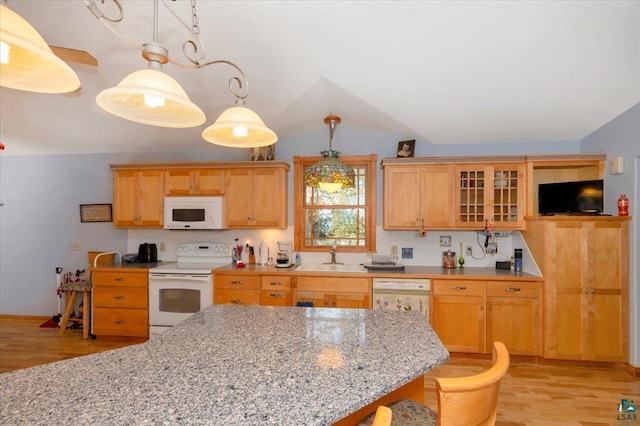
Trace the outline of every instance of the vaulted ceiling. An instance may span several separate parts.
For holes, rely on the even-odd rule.
[[[242,67],[251,87],[246,102],[281,139],[323,127],[322,118],[331,111],[342,116],[344,125],[440,144],[499,142],[579,140],[640,101],[640,1],[209,1],[195,1],[200,33],[209,60],[226,59]],[[103,26],[79,0],[9,0],[8,6],[30,22],[49,44],[88,51],[100,62],[97,67],[69,63],[81,79],[81,91],[62,95],[40,94],[0,88],[1,138],[8,154],[30,154],[174,151],[211,149],[199,134],[235,101],[227,86],[234,70],[223,64],[190,71],[169,63],[163,70],[177,80],[207,116],[206,124],[194,129],[169,129],[142,125],[111,116],[94,104],[97,93],[147,65],[137,48],[123,41]],[[153,0],[123,0],[124,20],[112,26],[139,45],[153,40]],[[158,42],[168,48],[171,59],[185,63],[181,47],[190,34],[159,4]],[[192,25],[192,1],[182,0],[167,2],[186,24]],[[98,6],[113,16],[114,5],[95,0]]]

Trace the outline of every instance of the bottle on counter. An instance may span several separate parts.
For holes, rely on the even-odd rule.
[[[621,216],[628,216],[628,213],[629,201],[625,194],[623,192],[618,200],[618,215]]]
[[[514,269],[517,273],[522,271],[522,263],[523,259],[522,258],[523,254],[522,249],[514,249]]]

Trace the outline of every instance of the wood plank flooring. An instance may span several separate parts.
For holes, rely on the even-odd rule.
[[[631,376],[619,366],[597,367],[543,365],[530,362],[512,360],[510,368],[501,385],[497,424],[503,426],[563,426],[640,425],[640,415],[637,422],[617,422],[617,408],[622,399],[634,400],[636,405],[640,407],[640,378]],[[118,348],[144,341],[140,339],[82,339],[82,330],[67,330],[62,337],[58,337],[56,328],[38,328],[47,318],[20,318],[0,316],[0,373],[64,359]],[[456,357],[425,376],[425,403],[437,409],[434,377],[457,377],[479,373],[489,367],[491,361]]]

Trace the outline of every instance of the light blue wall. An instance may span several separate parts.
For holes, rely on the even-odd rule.
[[[630,248],[631,268],[630,310],[631,362],[634,366],[640,366],[640,225],[637,218],[640,195],[640,103],[639,103],[582,140],[582,151],[587,152],[606,152],[609,159],[619,156],[624,158],[624,174],[609,175],[609,165],[607,164],[605,184],[605,206],[616,206],[619,195],[624,192],[630,198],[630,205],[629,214],[633,216],[631,231],[631,244]]]

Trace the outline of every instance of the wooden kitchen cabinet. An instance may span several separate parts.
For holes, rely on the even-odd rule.
[[[263,167],[230,169],[226,171],[225,200],[225,220],[227,228],[287,228],[287,167],[281,166],[279,167]]]
[[[100,271],[93,271],[93,286],[92,290],[93,304],[93,334],[100,336],[112,336],[149,337],[148,308],[148,272],[144,272],[120,270]]]
[[[293,290],[292,294],[294,306],[300,303],[313,303],[313,307],[356,308],[372,309],[371,285],[371,278],[359,277],[309,276],[298,276],[296,281],[292,286]]]
[[[113,176],[113,226],[117,228],[163,228],[164,190],[164,175],[162,170],[115,170]]]
[[[446,280],[433,280],[432,323],[433,328],[451,352],[486,353],[491,352],[494,341],[502,341],[512,355],[531,355],[536,356],[540,354],[541,304],[540,282],[518,281]]]
[[[512,163],[474,164],[457,165],[455,172],[456,176],[455,219],[456,227],[462,228],[483,229],[489,220],[499,229],[525,229],[524,214],[526,206],[525,191],[525,165],[522,161]]]
[[[223,183],[224,177],[224,171],[221,169],[198,169],[194,170],[188,169],[173,169],[164,171],[165,187],[165,195],[172,196],[197,195],[221,195],[225,192]]]
[[[261,277],[261,289],[260,304],[270,306],[292,306],[292,293],[291,288],[293,283],[295,284],[297,278],[289,275],[265,275]]]
[[[555,216],[551,218],[540,217],[528,218],[528,226],[523,235],[545,278],[544,338],[543,347],[544,356],[548,358],[598,361],[629,362],[629,237],[630,217],[593,217]]]
[[[384,166],[383,209],[383,228],[389,230],[412,229],[445,229],[454,227],[453,205],[454,201],[453,194],[454,183],[453,166],[436,164],[432,165],[412,165],[390,164]]]
[[[222,275],[214,274],[214,304],[228,304],[251,305],[260,305],[260,299],[261,281],[259,275],[240,274]]]
[[[486,289],[487,300],[486,305],[486,314],[487,350],[491,349],[493,341],[502,341],[512,355],[539,355],[541,346],[541,287],[539,282],[501,281],[488,281]]]
[[[486,353],[485,322],[485,281],[457,280],[433,280],[432,314],[431,321],[432,326],[449,351],[457,352]]]

